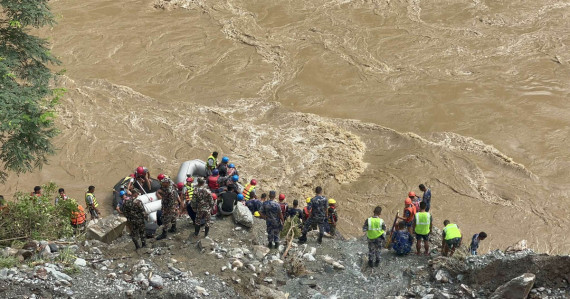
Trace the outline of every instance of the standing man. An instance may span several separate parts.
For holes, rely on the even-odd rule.
[[[385,235],[386,227],[384,221],[380,217],[382,209],[379,205],[373,211],[374,215],[366,220],[363,227],[363,231],[367,233],[368,245],[369,250],[368,259],[368,263],[369,267],[378,266],[380,261],[381,255],[381,249],[383,246],[385,239]]]
[[[266,220],[267,231],[268,235],[268,248],[271,249],[274,243],[276,250],[279,245],[279,235],[283,227],[284,219],[280,205],[275,200],[275,191],[270,191],[273,192],[273,198],[270,194],[270,199],[264,202],[263,203],[259,212],[262,218]]]
[[[470,246],[470,251],[471,255],[477,255],[477,251],[479,246],[480,241],[484,240],[487,238],[487,234],[486,233],[482,231],[482,232],[473,235],[472,240]]]
[[[95,187],[91,185],[91,186],[88,187],[88,190],[85,195],[86,207],[87,205],[92,220],[94,219],[98,219],[100,214],[99,210],[98,209],[98,203],[94,194]]]
[[[176,205],[179,201],[179,197],[177,192],[171,184],[170,179],[165,177],[161,181],[161,187],[156,193],[158,199],[161,200],[162,210],[162,218],[163,230],[161,235],[156,238],[156,240],[161,240],[167,237],[167,229],[170,225],[171,227],[168,231],[172,233],[176,232],[176,216],[177,218]]]
[[[327,224],[328,214],[328,201],[326,197],[322,195],[322,187],[318,186],[315,190],[316,196],[310,200],[310,209],[309,216],[304,226],[302,231],[302,235],[299,239],[299,243],[306,243],[307,239],[306,235],[308,231],[311,227],[314,224],[318,225],[319,235],[317,241],[320,245],[322,242],[322,238],[324,234],[324,230]]]
[[[432,217],[430,213],[426,212],[426,202],[420,202],[420,212],[416,213],[415,218],[413,225],[413,228],[416,235],[416,243],[417,255],[420,255],[421,249],[421,244],[423,239],[425,251],[425,255],[429,255],[429,235],[432,229]]]
[[[195,201],[197,217],[196,215],[196,223],[194,235],[194,238],[197,238],[199,234],[200,228],[203,224],[205,227],[205,237],[207,237],[209,232],[209,228],[211,215],[211,211],[214,205],[212,194],[205,185],[205,182],[203,178],[198,178],[198,184],[196,189],[194,193],[194,197],[193,201]]]
[[[194,179],[191,177],[186,178],[186,183],[183,190],[184,197],[184,201],[186,205],[187,212],[191,219],[194,225],[195,225],[196,214],[194,208],[195,210],[195,205],[193,208],[193,201],[194,187],[193,183]]]
[[[419,187],[419,189],[423,192],[422,201],[426,203],[426,212],[429,212],[431,203],[431,191],[428,187],[427,189],[424,184],[420,184]]]
[[[214,151],[208,158],[206,162],[206,168],[207,176],[209,176],[211,175],[213,170],[217,168],[217,162],[218,152]]]
[[[288,215],[289,207],[287,202],[285,202],[285,196],[284,194],[280,194],[279,197],[279,203],[281,210],[281,212],[284,218],[286,219]]]
[[[136,188],[132,191],[133,197],[131,198],[126,198],[123,204],[123,212],[125,217],[127,218],[128,224],[131,230],[131,238],[135,245],[135,248],[138,249],[146,246],[145,233],[145,220],[146,216],[144,207],[141,201],[137,199],[139,192]]]
[[[453,256],[454,252],[461,244],[462,235],[460,230],[456,224],[452,224],[449,220],[444,220],[444,227],[442,236],[442,240],[443,256],[447,256],[449,254],[450,257]]]
[[[59,188],[58,192],[58,196],[55,197],[55,205],[56,205],[61,201],[69,200],[63,188]]]

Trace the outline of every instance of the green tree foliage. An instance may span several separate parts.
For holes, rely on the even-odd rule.
[[[13,201],[8,203],[8,207],[0,212],[0,240],[4,240],[13,238],[26,237],[37,240],[53,240],[73,235],[73,228],[71,225],[71,213],[78,210],[76,201],[72,199],[63,201],[61,199],[56,206],[54,203],[58,187],[55,183],[50,183],[42,187],[42,196],[38,197],[32,196],[20,192],[16,194]]]
[[[0,181],[6,180],[8,170],[18,174],[38,168],[47,162],[47,156],[55,152],[51,139],[59,133],[54,124],[55,113],[54,108],[63,92],[63,89],[54,89],[49,86],[55,74],[48,68],[48,64],[61,64],[50,52],[47,40],[29,34],[30,28],[38,28],[55,24],[54,16],[50,11],[46,0],[0,0],[0,7],[3,11],[0,15],[0,160],[4,170],[0,170]]]

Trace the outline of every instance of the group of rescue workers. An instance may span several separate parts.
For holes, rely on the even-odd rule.
[[[276,191],[270,190],[268,196],[265,192],[258,198],[258,182],[253,178],[243,189],[239,183],[239,175],[235,165],[226,156],[218,163],[218,153],[214,152],[208,158],[206,164],[207,177],[187,177],[185,182],[174,183],[167,175],[159,174],[156,179],[160,182],[160,187],[156,192],[156,197],[161,200],[161,209],[158,213],[157,224],[163,228],[156,240],[166,239],[168,233],[177,232],[176,219],[186,211],[194,226],[193,238],[197,238],[202,226],[207,237],[209,233],[212,214],[221,217],[232,214],[238,205],[245,205],[253,215],[266,220],[269,248],[279,248],[279,235],[287,218],[297,217],[301,221],[302,233],[298,243],[307,243],[307,232],[318,228],[317,243],[321,243],[325,233],[335,237],[338,218],[335,200],[325,198],[322,187],[315,187],[315,196],[306,198],[306,205],[301,211],[298,200],[293,200],[293,206],[289,207],[284,194],[277,195]],[[429,238],[433,228],[433,218],[429,212],[431,207],[431,190],[421,183],[418,188],[424,193],[421,198],[411,190],[406,198],[403,216],[397,214],[390,232],[389,240],[386,240],[387,227],[381,216],[382,208],[378,205],[373,211],[373,216],[365,220],[363,228],[368,240],[369,256],[368,263],[370,267],[378,266],[380,261],[380,250],[387,242],[397,255],[406,255],[411,252],[412,244],[416,239],[416,254],[421,255],[422,242],[425,256],[430,254]],[[119,193],[120,199],[115,210],[126,217],[131,231],[131,237],[137,249],[146,246],[145,228],[147,216],[143,203],[136,199],[147,190],[151,190],[153,180],[148,169],[141,166],[122,181]],[[442,237],[442,255],[451,257],[462,242],[462,233],[457,225],[445,219]],[[85,202],[92,220],[100,217],[94,186],[89,186],[85,196]],[[86,214],[82,206],[78,204],[78,210],[71,215],[71,224],[76,228],[84,227],[86,220]],[[470,248],[471,254],[476,255],[480,241],[488,237],[484,231],[472,236]],[[56,205],[63,200],[69,200],[61,187],[55,200]],[[30,196],[41,196],[41,187],[36,186]],[[4,205],[3,198],[0,202],[0,209]]]

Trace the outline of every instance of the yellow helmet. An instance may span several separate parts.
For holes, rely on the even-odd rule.
[[[335,200],[331,198],[331,199],[328,200],[328,204],[331,205],[332,204],[336,204],[336,201]]]
[[[311,197],[307,197],[306,199],[306,203],[310,203],[311,199]]]
[[[255,217],[260,217],[260,213],[257,211],[255,211],[254,214]]]

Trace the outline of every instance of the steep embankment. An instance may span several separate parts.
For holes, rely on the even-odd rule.
[[[224,298],[341,298],[372,295],[376,298],[395,296],[427,298],[488,298],[498,287],[527,272],[534,273],[537,277],[528,286],[532,298],[566,298],[570,295],[569,280],[570,257],[538,255],[527,249],[515,248],[508,252],[495,251],[487,255],[465,258],[460,251],[455,258],[441,258],[435,249],[429,257],[412,255],[397,258],[391,251],[382,251],[382,263],[376,268],[366,267],[367,241],[360,239],[325,239],[322,245],[316,245],[314,235],[310,236],[308,245],[297,246],[294,242],[287,258],[282,259],[283,248],[270,250],[263,246],[266,237],[263,221],[256,219],[252,229],[235,226],[230,218],[214,221],[211,238],[187,239],[193,230],[186,220],[179,220],[179,232],[162,241],[149,241],[149,248],[135,251],[132,243],[126,235],[109,245],[94,241],[84,241],[77,244],[59,245],[59,253],[42,253],[30,258],[27,265],[9,269],[0,269],[0,295],[5,298],[28,297],[74,297],[113,298],[134,297],[157,298],[188,298],[203,297]],[[439,241],[439,230],[436,229],[432,248],[437,248]],[[514,292],[517,288],[510,286],[498,289]],[[79,265],[69,268],[65,263]],[[13,250],[4,249],[4,255]],[[68,277],[64,272],[72,273]]]

